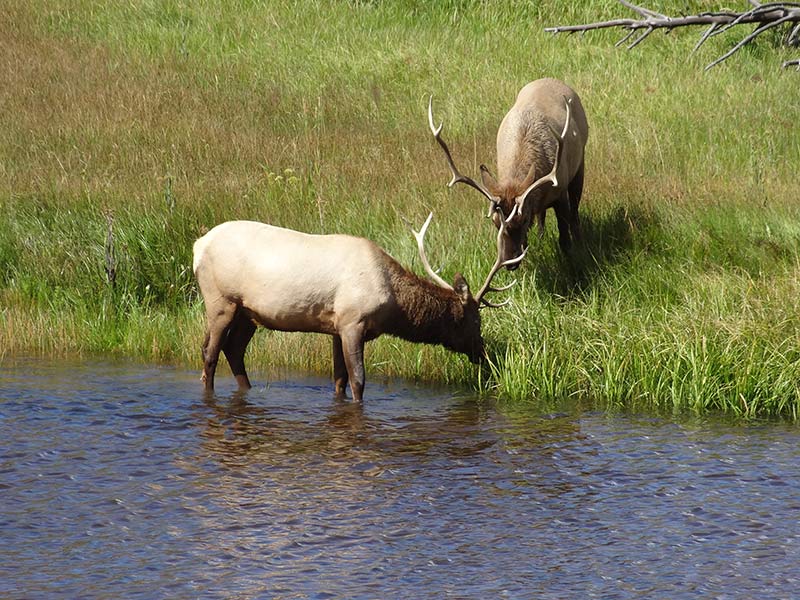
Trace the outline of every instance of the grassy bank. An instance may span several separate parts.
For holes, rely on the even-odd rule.
[[[427,251],[449,280],[458,269],[477,287],[493,260],[493,231],[475,191],[445,188],[447,169],[425,123],[427,96],[432,92],[452,150],[465,170],[494,161],[494,133],[519,88],[532,79],[551,75],[569,82],[581,94],[591,126],[583,207],[586,247],[569,260],[558,255],[553,215],[544,240],[534,240],[508,308],[484,313],[485,336],[493,352],[492,365],[479,372],[461,357],[385,337],[368,346],[368,381],[383,374],[466,384],[520,403],[580,395],[609,407],[797,417],[800,394],[798,161],[800,157],[798,74],[778,68],[786,52],[766,38],[706,74],[701,67],[730,47],[733,38],[716,37],[696,55],[689,55],[698,32],[653,36],[631,53],[614,47],[615,31],[579,37],[550,37],[543,26],[612,18],[625,10],[614,1],[598,0],[566,8],[559,2],[322,2],[89,2],[0,0],[0,349],[0,354],[119,353],[198,366],[203,322],[191,271],[191,244],[204,230],[223,220],[245,217],[311,232],[345,232],[372,238],[400,261],[420,271],[415,246],[401,216],[419,224],[434,209]],[[325,372],[330,368],[329,341],[321,336],[258,334],[247,356],[257,372],[284,365]],[[650,7],[675,12],[674,2],[651,2]],[[709,10],[706,2],[690,2],[686,10]]]

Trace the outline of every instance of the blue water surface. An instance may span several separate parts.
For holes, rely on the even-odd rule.
[[[334,400],[327,378],[263,375],[252,391],[240,396],[222,371],[216,395],[204,395],[195,372],[123,362],[4,360],[0,368],[0,598],[800,598],[800,430],[782,423],[740,424],[587,411],[577,403],[558,411],[500,405],[451,389],[369,380],[364,407]]]

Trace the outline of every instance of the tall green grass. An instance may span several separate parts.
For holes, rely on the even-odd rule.
[[[191,272],[191,245],[202,232],[225,219],[248,218],[311,232],[344,232],[372,238],[404,264],[419,269],[415,245],[401,217],[420,224],[430,209],[436,214],[427,239],[430,256],[449,279],[458,269],[477,287],[494,259],[494,228],[482,216],[486,209],[471,189],[446,190],[447,168],[427,128],[425,109],[431,92],[457,162],[468,172],[494,160],[494,133],[520,86],[537,77],[556,76],[576,87],[585,104],[591,126],[582,214],[587,243],[568,259],[558,253],[553,215],[543,240],[534,239],[508,308],[484,312],[484,330],[493,358],[482,371],[442,349],[382,338],[368,345],[368,377],[397,376],[466,384],[516,403],[581,398],[601,407],[798,418],[798,195],[797,74],[777,68],[788,55],[773,38],[761,40],[706,74],[701,68],[729,47],[736,35],[721,36],[691,55],[698,31],[652,37],[630,53],[613,46],[619,32],[605,31],[580,37],[551,37],[544,26],[620,17],[626,9],[614,1],[560,2],[281,1],[187,2],[172,0],[99,4],[87,1],[0,2],[0,276],[0,354],[119,353],[198,366],[203,314]],[[329,339],[319,335],[259,334],[247,356],[256,373],[287,366],[325,372],[330,369]],[[649,7],[667,12],[710,10],[707,2],[649,2]],[[113,286],[106,271],[111,256],[116,271]]]

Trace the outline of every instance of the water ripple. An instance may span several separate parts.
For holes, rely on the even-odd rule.
[[[743,426],[580,412],[577,408],[556,414],[507,409],[439,389],[372,385],[364,408],[331,399],[327,380],[290,378],[243,395],[225,389],[210,398],[199,392],[195,373],[120,363],[63,364],[44,361],[0,366],[0,533],[0,593],[3,597],[172,598],[340,598],[412,597],[507,598],[793,597],[800,594],[795,558],[800,550],[799,437],[796,427],[777,424]]]

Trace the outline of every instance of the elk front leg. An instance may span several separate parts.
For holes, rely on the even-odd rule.
[[[556,215],[559,233],[559,245],[563,253],[568,253],[571,246],[571,210],[569,204],[569,197],[566,191],[553,205]]]
[[[580,242],[582,238],[578,209],[582,195],[584,176],[584,163],[582,162],[576,174],[570,182],[568,186],[568,199],[570,219],[569,221],[572,238],[575,242]]]
[[[335,389],[335,398],[345,398],[346,394],[345,389],[348,383],[348,373],[342,346],[342,338],[338,335],[333,335],[333,365]]]
[[[365,385],[365,375],[363,351],[364,349],[364,329],[362,325],[352,326],[341,332],[341,340],[342,352],[349,380],[352,396],[354,402],[362,402],[363,392]]]

